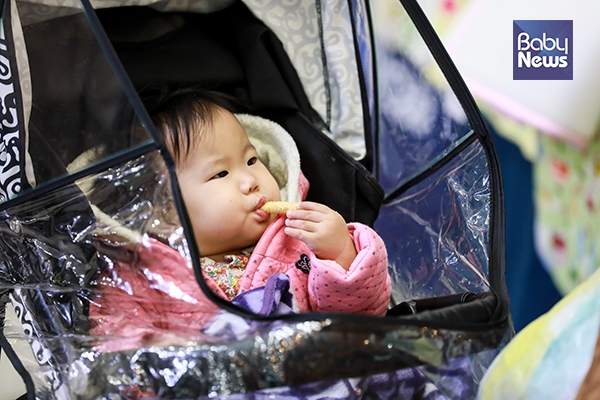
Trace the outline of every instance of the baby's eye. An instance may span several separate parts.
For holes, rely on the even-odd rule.
[[[217,179],[222,178],[228,175],[228,172],[226,171],[222,171],[212,177],[211,179]]]
[[[258,160],[259,159],[255,156],[256,157],[252,157],[248,160],[247,165],[250,166],[256,164]]]

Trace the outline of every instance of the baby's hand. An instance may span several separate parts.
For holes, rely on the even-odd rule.
[[[340,264],[344,269],[348,270],[357,253],[352,238],[350,237],[346,223],[342,216],[328,207],[322,204],[311,202],[300,202],[296,210],[287,211],[285,225],[286,223],[285,233],[299,240],[303,241],[316,256],[322,259],[333,260]]]

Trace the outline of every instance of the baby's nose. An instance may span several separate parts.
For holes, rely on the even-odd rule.
[[[243,193],[251,193],[256,191],[259,189],[259,185],[258,180],[251,174],[247,174],[242,181],[242,189]]]

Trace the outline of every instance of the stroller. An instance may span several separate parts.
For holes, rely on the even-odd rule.
[[[2,4],[2,142],[0,250],[1,349],[23,379],[29,399],[226,398],[473,398],[485,370],[513,335],[504,276],[504,238],[502,184],[493,144],[475,103],[418,4],[411,0],[396,4],[399,24],[406,28],[406,40],[395,44],[370,20],[375,5],[359,0],[311,1],[207,0],[171,1],[5,0]],[[323,313],[262,315],[221,299],[210,291],[200,272],[199,250],[189,236],[191,228],[171,161],[139,96],[145,86],[156,83],[177,87],[199,84],[234,95],[249,105],[251,113],[275,121],[288,131],[298,146],[303,172],[311,183],[308,200],[324,203],[349,220],[373,226],[386,243],[393,289],[387,317]],[[120,259],[132,258],[129,245],[148,235],[168,245],[193,265],[199,287],[219,308],[213,323],[194,342],[98,352],[98,344],[108,339],[90,335],[89,305],[97,300],[100,275]]]

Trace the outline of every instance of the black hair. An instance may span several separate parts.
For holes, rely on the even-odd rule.
[[[211,130],[215,117],[219,111],[223,109],[232,113],[245,112],[245,107],[233,97],[227,94],[198,87],[189,87],[170,90],[165,87],[147,88],[139,94],[154,124],[178,166],[182,164],[186,159],[195,144],[199,141],[206,132]]]

